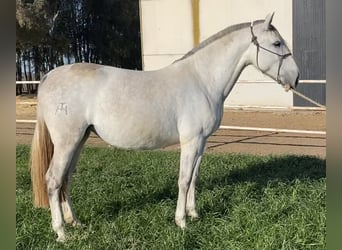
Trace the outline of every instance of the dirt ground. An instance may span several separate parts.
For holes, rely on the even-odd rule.
[[[326,136],[322,135],[291,133],[268,132],[220,129],[208,139],[206,152],[221,153],[225,152],[244,153],[263,155],[269,154],[280,155],[286,154],[309,155],[317,156],[325,158],[326,154]],[[235,109],[226,109],[222,121],[220,125],[250,127],[273,128],[288,129],[305,130],[326,131],[326,111],[300,110],[269,110]],[[17,96],[16,120],[35,120],[36,100],[34,96]],[[32,139],[34,124],[30,123],[17,123],[16,132],[16,142],[19,144],[29,144]],[[86,144],[93,146],[109,146],[92,133]],[[167,150],[179,150],[179,145],[165,148]]]

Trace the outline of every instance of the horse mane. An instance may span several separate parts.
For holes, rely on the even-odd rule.
[[[174,62],[180,61],[194,54],[198,51],[212,43],[221,38],[233,32],[250,26],[252,24],[249,22],[245,22],[247,23],[241,23],[230,26],[222,30],[211,36],[205,40],[201,42],[198,46],[195,47],[184,55],[184,56]],[[252,23],[254,24],[259,24],[264,22],[264,20],[257,20]]]

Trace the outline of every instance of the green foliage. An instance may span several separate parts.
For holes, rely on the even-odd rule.
[[[179,153],[158,151],[127,151],[108,148],[84,148],[73,181],[71,191],[76,213],[86,227],[80,228],[66,227],[69,239],[65,244],[56,243],[50,224],[50,215],[48,210],[34,209],[31,202],[30,179],[27,166],[29,146],[17,146],[17,197],[16,201],[17,233],[17,249],[231,249],[326,249],[326,212],[325,201],[326,193],[325,160],[307,156],[261,156],[226,154],[206,154],[201,165],[199,181],[197,185],[197,203],[200,219],[188,222],[188,227],[183,231],[176,227],[173,221],[177,197],[177,184]]]

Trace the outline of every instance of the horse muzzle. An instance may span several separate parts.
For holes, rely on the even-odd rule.
[[[287,92],[292,89],[295,89],[297,87],[299,80],[299,74],[298,72],[296,79],[292,82],[288,83],[290,82],[286,82],[282,84],[281,82],[281,84],[285,90]]]

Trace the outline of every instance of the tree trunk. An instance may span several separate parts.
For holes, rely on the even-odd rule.
[[[18,81],[22,81],[22,73],[21,62],[22,64],[21,58],[22,54],[21,56],[21,52],[18,48],[16,55],[17,53],[16,64],[16,80]],[[22,85],[20,84],[16,85],[16,95],[21,95],[22,93]]]

